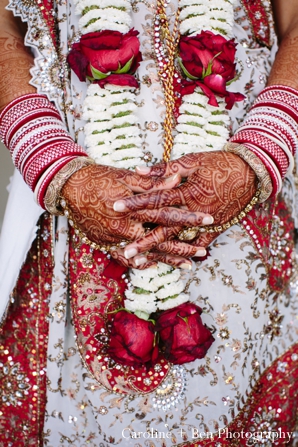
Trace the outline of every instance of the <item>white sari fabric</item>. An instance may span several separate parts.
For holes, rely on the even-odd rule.
[[[46,446],[105,447],[112,445],[139,447],[173,446],[185,442],[193,442],[196,431],[213,434],[239,416],[250,392],[262,373],[277,358],[291,347],[298,328],[294,301],[295,283],[290,291],[277,293],[270,287],[267,266],[254,241],[249,225],[233,226],[213,242],[208,259],[194,264],[191,273],[183,273],[192,301],[204,309],[203,322],[215,330],[215,340],[206,357],[173,370],[164,386],[171,387],[176,376],[183,385],[180,389],[177,403],[165,411],[153,405],[156,394],[120,396],[102,387],[83,365],[76,344],[76,337],[72,323],[67,283],[68,244],[67,221],[63,218],[58,218],[54,251],[55,261],[50,308],[47,378],[47,402],[44,432]],[[138,113],[144,148],[151,151],[155,159],[160,159],[162,151],[162,125],[164,114],[163,93],[158,78],[155,63],[151,56],[152,25],[154,4],[139,1],[133,16],[134,27],[139,30],[143,57],[139,72],[141,91],[138,97]],[[253,100],[264,87],[270,70],[276,49],[274,35],[270,48],[258,45],[254,40],[250,24],[240,1],[235,7],[234,33],[238,43],[237,52],[241,75],[233,85],[233,91],[241,91],[248,96],[244,102],[236,104],[230,114],[233,130],[237,128]],[[86,87],[72,72],[67,88],[65,111],[69,128],[80,144],[84,144],[82,128],[84,123],[80,118]],[[67,54],[67,42],[75,40],[77,33],[77,20],[72,2],[57,2],[62,56]],[[49,81],[39,84],[36,73],[41,69],[37,59],[34,82],[40,92],[47,92],[61,110],[63,105],[59,98],[58,89],[42,90],[42,85],[49,85]],[[275,309],[284,317],[280,335],[272,338],[267,335]],[[280,216],[274,216],[276,228],[272,233],[269,250],[278,246],[276,257],[282,256],[283,247],[278,245],[279,232],[282,225]],[[286,181],[284,191],[288,207],[292,212],[293,200],[292,182]],[[10,7],[22,16],[20,2]],[[258,212],[266,212],[266,204]],[[268,407],[264,412],[270,414]],[[35,217],[33,212],[31,224]]]

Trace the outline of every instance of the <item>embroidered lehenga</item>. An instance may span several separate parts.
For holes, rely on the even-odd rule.
[[[65,217],[53,218],[46,213],[39,218],[37,236],[32,245],[11,298],[0,341],[1,418],[0,445],[9,446],[44,445],[49,447],[68,446],[166,446],[283,445],[289,441],[295,429],[297,403],[298,349],[295,341],[298,328],[295,295],[294,210],[293,179],[285,179],[283,191],[276,200],[272,199],[258,206],[238,225],[233,226],[214,241],[205,260],[197,262],[190,273],[182,273],[192,300],[204,310],[204,322],[212,329],[215,340],[205,358],[182,366],[170,364],[162,358],[151,369],[126,369],[102,355],[100,350],[107,337],[98,316],[122,296],[128,280],[127,272],[104,254],[83,243],[68,226]],[[77,21],[72,4],[61,1],[54,7],[48,2],[19,2],[10,3],[10,8],[28,22],[27,43],[36,51],[36,66],[33,70],[33,84],[55,102],[64,117],[74,138],[83,144],[82,102],[86,92],[86,85],[79,82],[75,75],[65,76],[68,45],[77,39]],[[234,32],[238,45],[237,54],[242,74],[232,87],[246,95],[247,99],[235,105],[230,114],[233,131],[238,127],[253,100],[264,87],[274,58],[276,48],[271,11],[267,1],[247,2],[243,0],[234,6]],[[140,93],[137,97],[139,122],[144,152],[152,152],[153,161],[159,158],[163,135],[164,99],[151,49],[153,32],[154,2],[136,2],[133,17],[134,27],[139,30],[143,56],[143,61],[139,69]],[[38,211],[33,209],[31,223],[33,229]],[[23,250],[31,243],[29,236]]]

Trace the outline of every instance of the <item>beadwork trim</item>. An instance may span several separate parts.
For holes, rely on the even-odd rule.
[[[32,76],[31,85],[35,87],[40,94],[46,94],[50,100],[54,101],[59,111],[64,109],[64,80],[63,73],[67,72],[66,67],[62,67],[57,49],[53,43],[57,40],[54,35],[51,16],[54,11],[45,7],[42,0],[30,0],[26,2],[22,0],[11,0],[6,9],[12,11],[15,17],[20,17],[23,22],[27,22],[28,26],[28,30],[25,37],[25,45],[32,48],[38,55],[34,61],[35,64],[30,71]],[[55,86],[53,83],[53,76],[55,81]],[[47,22],[44,17],[48,18]],[[47,15],[45,9],[48,13]]]

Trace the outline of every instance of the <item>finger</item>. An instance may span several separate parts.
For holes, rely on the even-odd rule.
[[[176,268],[191,270],[192,268],[192,261],[184,257],[178,256],[177,256],[170,254],[156,252],[154,251],[155,252],[151,252],[147,255],[147,259],[150,260],[157,262],[161,262],[169,265]]]
[[[150,210],[146,209],[131,214],[130,217],[137,221],[154,223],[169,227],[173,225],[188,226],[206,225],[210,225],[213,223],[213,219],[211,215],[199,212],[194,212],[178,208],[164,207],[165,208]]]
[[[159,251],[186,258],[197,257],[202,257],[206,256],[206,249],[196,243],[192,245],[182,242],[175,240],[171,241],[166,241],[160,244],[156,247]]]
[[[144,253],[152,249],[162,242],[172,239],[178,234],[181,229],[181,226],[173,227],[163,227],[159,226],[148,233],[143,237],[131,243],[125,247],[124,251],[124,255],[126,259],[130,259],[141,253]]]
[[[157,191],[149,193],[136,195],[121,200],[117,200],[114,204],[113,209],[118,212],[132,211],[136,211],[146,209],[154,209],[161,208],[166,206],[181,205],[185,205],[184,199],[182,193],[178,188],[170,190]]]
[[[179,185],[181,181],[181,176],[178,174],[176,174],[166,178],[155,178],[151,176],[145,177],[132,172],[127,173],[120,181],[130,188],[133,192],[140,193],[150,191],[169,189],[173,188]]]
[[[139,174],[143,176],[151,176],[161,177],[170,176],[176,174],[180,174],[183,178],[189,175],[197,169],[199,165],[199,154],[188,154],[178,159],[171,161],[167,163],[163,162],[157,164],[151,167],[143,166],[137,166],[135,171]]]
[[[110,252],[111,256],[120,264],[124,266],[129,268],[133,268],[141,270],[147,269],[147,268],[156,266],[156,262],[153,260],[148,260],[146,256],[136,256],[133,258],[129,259],[125,258],[124,254],[124,250],[119,248],[120,249],[111,249]]]
[[[92,218],[87,218],[79,220],[79,215],[76,219],[75,213],[73,213],[73,218],[80,230],[87,235],[90,240],[97,243],[104,241],[110,243],[116,243],[123,240],[135,240],[141,238],[144,234],[145,231],[142,223],[123,218],[113,219],[115,218],[105,216],[104,218],[96,213]]]

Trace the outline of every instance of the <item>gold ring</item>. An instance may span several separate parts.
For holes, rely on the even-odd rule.
[[[178,234],[178,239],[182,241],[190,241],[196,238],[200,230],[200,227],[191,227],[181,230]]]

